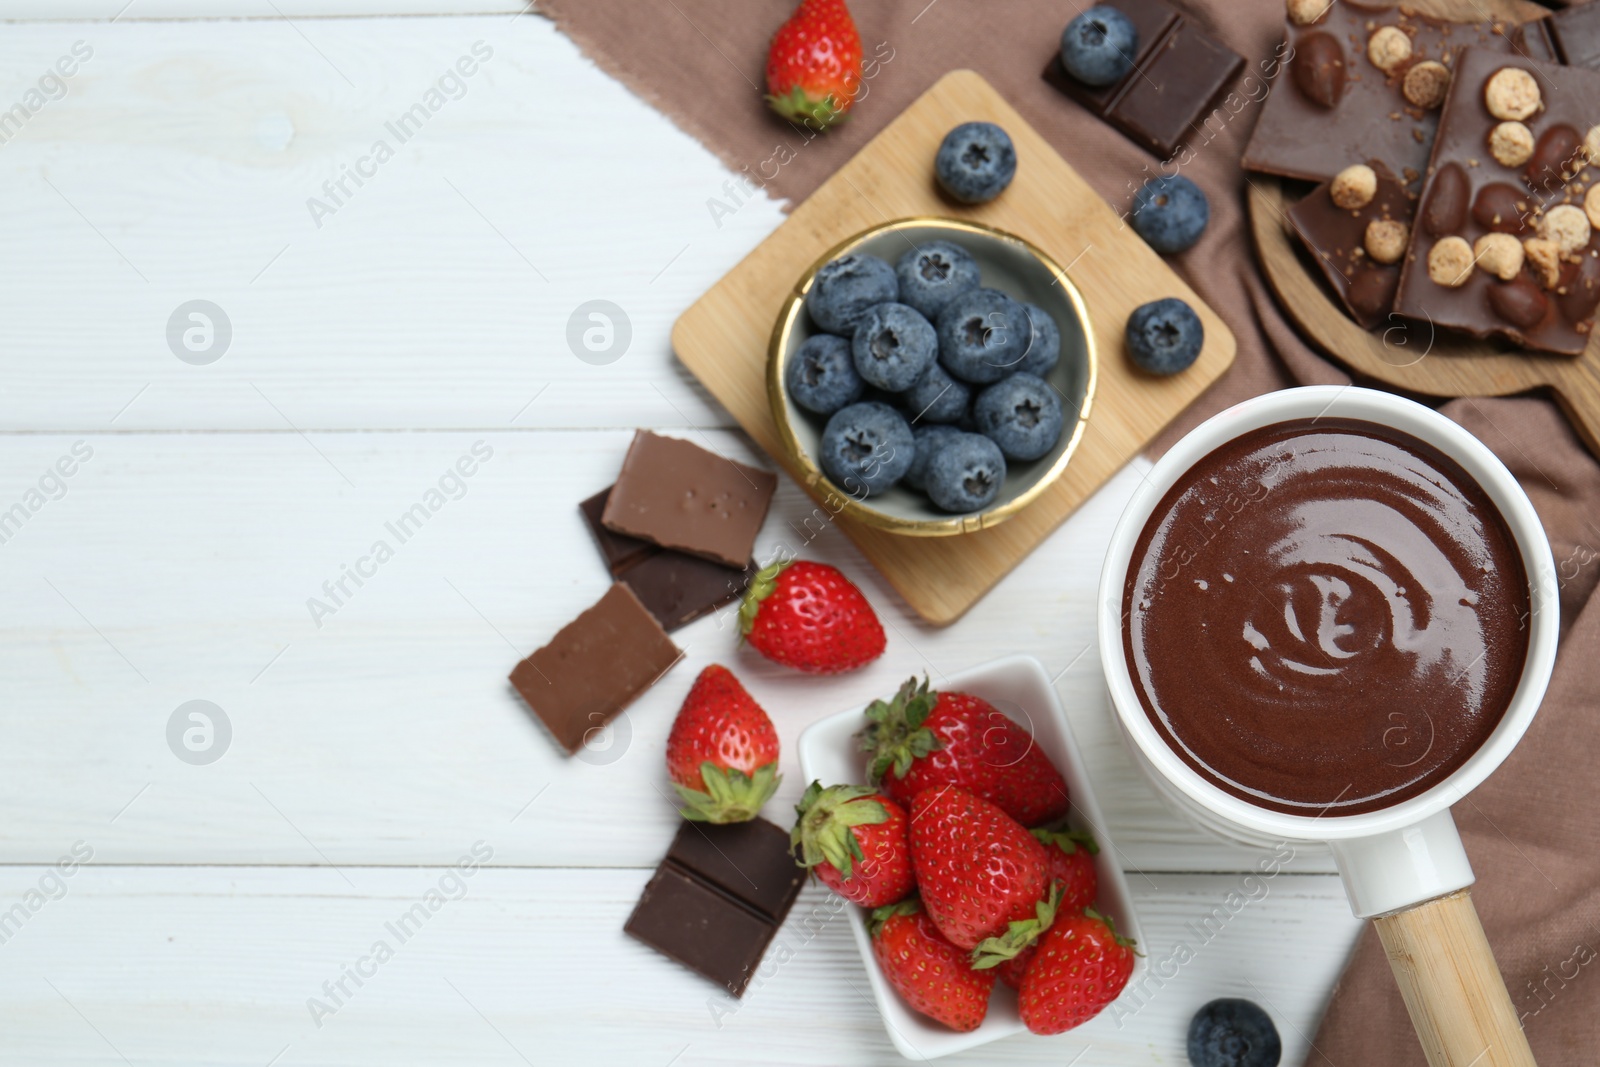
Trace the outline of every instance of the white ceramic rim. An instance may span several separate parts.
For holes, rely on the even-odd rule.
[[[1554,662],[1559,628],[1558,588],[1552,553],[1538,515],[1517,481],[1495,455],[1471,433],[1439,413],[1395,394],[1349,386],[1308,386],[1279,391],[1247,400],[1214,416],[1183,437],[1156,464],[1130,499],[1112,536],[1101,577],[1098,634],[1103,670],[1124,735],[1162,778],[1196,804],[1224,820],[1258,834],[1293,840],[1332,841],[1375,835],[1411,826],[1449,807],[1481,783],[1511,752],[1529,725],[1543,697]],[[1483,486],[1512,531],[1530,581],[1530,640],[1521,680],[1500,723],[1481,748],[1450,776],[1422,794],[1375,812],[1319,817],[1277,812],[1251,804],[1215,786],[1183,761],[1161,738],[1138,700],[1125,658],[1122,637],[1123,588],[1134,545],[1160,498],[1201,458],[1245,432],[1292,419],[1325,417],[1361,419],[1409,433],[1443,450]]]

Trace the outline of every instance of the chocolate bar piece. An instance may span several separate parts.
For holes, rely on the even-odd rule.
[[[1396,312],[1481,337],[1500,335],[1533,350],[1579,355],[1587,345],[1600,295],[1600,243],[1590,219],[1600,214],[1600,195],[1585,197],[1600,179],[1600,168],[1590,164],[1584,141],[1600,112],[1600,73],[1579,68],[1555,66],[1474,48],[1460,57],[1443,114],[1396,301]]]
[[[1563,61],[1551,29],[1552,17],[1541,17],[1518,26],[1512,33],[1514,53],[1539,62],[1559,63]]]
[[[579,508],[613,577],[624,581],[669,634],[741,597],[759,567],[753,562],[742,571],[606,530],[600,518],[610,491],[610,487],[580,503]]]
[[[1570,66],[1600,70],[1600,7],[1590,3],[1581,3],[1564,9],[1539,22],[1543,24],[1560,61]]]
[[[569,754],[577,752],[589,731],[606,725],[679,660],[681,652],[626,584],[614,583],[598,602],[558,632],[550,642],[517,664],[509,679],[520,695]]]
[[[1130,73],[1110,86],[1094,87],[1082,84],[1065,70],[1057,53],[1043,71],[1044,80],[1161,158],[1171,158],[1191,132],[1198,130],[1219,96],[1238,75],[1245,61],[1163,0],[1114,0],[1113,5],[1133,22],[1137,35],[1137,50]]]
[[[788,832],[764,819],[721,825],[685,821],[624,927],[626,933],[691,968],[740,998],[754,975],[765,950],[797,898],[806,876],[791,852]]]
[[[1415,204],[1395,177],[1379,160],[1370,164],[1376,178],[1376,190],[1370,201],[1358,208],[1343,208],[1334,203],[1331,192],[1332,182],[1324,182],[1287,211],[1290,224],[1317,262],[1332,287],[1356,322],[1368,330],[1381,323],[1392,309]],[[1369,250],[1369,243],[1383,259],[1393,255],[1389,263],[1380,262]],[[1394,222],[1406,230],[1382,226]],[[1367,232],[1378,224],[1370,242]]]
[[[641,430],[636,433],[601,517],[606,529],[740,569],[751,563],[755,538],[764,520],[777,482],[776,475],[735,462],[686,441]]]
[[[1515,45],[1508,33],[1515,27],[1500,21],[1449,23],[1420,15],[1403,6],[1395,8],[1338,0],[1311,26],[1287,22],[1288,59],[1270,92],[1242,161],[1245,169],[1320,182],[1330,179],[1350,164],[1372,159],[1381,160],[1414,195],[1419,189],[1438,121],[1441,88],[1464,48],[1471,45],[1510,53]],[[1374,64],[1374,52],[1390,66],[1387,71]],[[1408,49],[1404,60],[1389,58]],[[1399,46],[1396,29],[1408,43]]]

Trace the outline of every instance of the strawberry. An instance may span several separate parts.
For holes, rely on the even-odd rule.
[[[961,949],[969,950],[1007,930],[1009,924],[1034,917],[1048,888],[1047,857],[1044,847],[997,806],[953,786],[919,793],[911,805],[910,843],[914,871],[925,909],[944,935]],[[1015,944],[1010,951],[992,953],[997,961],[1021,949]]]
[[[798,816],[790,842],[800,848],[801,864],[812,870],[830,889],[853,903],[870,908],[892,904],[905,898],[915,887],[909,850],[908,821],[905,809],[867,787],[840,785],[824,788],[815,780],[807,789],[796,808]]]
[[[1079,911],[1092,905],[1096,899],[1098,887],[1097,873],[1093,857],[1098,854],[1098,846],[1091,835],[1082,831],[1034,829],[1031,834],[1047,847],[1049,875],[1055,885],[1060,887],[1062,895],[1060,906],[1064,911]]]
[[[861,747],[869,754],[868,777],[887,797],[907,806],[917,793],[953,785],[995,804],[1026,827],[1037,826],[1063,817],[1069,806],[1065,781],[1027,730],[978,697],[958,692],[929,692],[928,683],[911,678],[890,701],[876,700],[865,711],[868,722],[861,735]]]
[[[1132,942],[1117,935],[1110,921],[1090,908],[1079,914],[1061,916],[1040,941],[1020,985],[1018,1002],[1022,1019],[1031,1033],[1054,1034],[1069,1030],[1094,1017],[1121,994],[1133,971],[1135,951]]]
[[[950,943],[933,923],[916,897],[875,910],[868,923],[874,955],[891,986],[916,1010],[959,1032],[975,1030],[984,1021],[994,980],[992,972],[973,970],[962,950]]]
[[[686,819],[716,823],[740,822],[754,818],[782,781],[777,772],[780,739],[770,719],[729,670],[712,663],[697,677],[677,715],[667,739],[667,771],[686,807],[681,812]]]
[[[770,660],[810,673],[831,674],[856,669],[882,655],[886,644],[883,628],[863,594],[833,566],[807,561],[784,561],[764,568],[751,580],[739,613],[741,633],[750,645]]]
[[[998,981],[1014,990],[1019,990],[1028,966],[1037,950],[1037,943],[1026,947],[1014,957],[998,964],[992,970]]]
[[[767,102],[783,118],[822,130],[841,121],[853,105],[861,86],[862,50],[859,34],[844,0],[803,0],[773,36],[769,48],[766,74],[768,91]]]

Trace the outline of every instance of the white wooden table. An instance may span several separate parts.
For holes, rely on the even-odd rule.
[[[711,154],[594,67],[546,21],[508,4],[351,0],[355,18],[314,18],[316,3],[141,0],[114,20],[125,0],[3,3],[0,109],[27,104],[0,142],[0,194],[7,209],[0,268],[0,593],[6,606],[0,677],[0,1061],[22,1064],[893,1063],[844,923],[802,924],[824,899],[809,887],[781,936],[794,953],[738,1002],[621,934],[622,923],[672,830],[660,752],[673,713],[697,670],[712,659],[735,666],[790,744],[813,718],[886,692],[911,672],[942,673],[1021,650],[1056,671],[1159,963],[1184,941],[1195,957],[1147,985],[1112,1040],[1014,1039],[985,1051],[983,1062],[1180,1065],[1187,1017],[1210,997],[1241,994],[1269,1005],[1284,1034],[1287,1064],[1299,1063],[1357,929],[1326,856],[1305,855],[1271,881],[1246,879],[1260,857],[1205,840],[1166,813],[1138,780],[1112,734],[1093,645],[1092,592],[1108,531],[1140,471],[1125,471],[955,627],[924,628],[835,530],[812,546],[859,581],[891,626],[889,652],[868,670],[832,681],[801,680],[735,648],[729,628],[709,618],[678,634],[689,659],[629,711],[610,751],[588,761],[562,758],[506,685],[508,668],[600,593],[607,582],[574,505],[612,478],[635,426],[688,434],[755,461],[747,442],[669,353],[674,316],[781,221],[777,204],[757,199],[717,223],[704,206],[729,176]],[[565,341],[569,315],[591,299],[615,301],[632,323],[627,352],[603,366],[578,359]],[[220,707],[231,732],[214,763],[185,762],[167,738],[177,708],[197,699]],[[403,545],[384,530],[480,441],[492,454]],[[345,976],[430,889],[443,900],[426,925],[356,982]],[[383,537],[396,552],[319,621],[307,606]],[[232,335],[218,359],[221,332],[169,344],[169,318],[194,299],[222,308]],[[476,62],[405,142],[388,130],[479,42]],[[770,548],[807,506],[785,481],[762,540]],[[794,764],[769,813],[783,821],[802,785]],[[475,848],[489,860],[467,880],[449,870]],[[358,168],[367,175],[334,200],[322,187]],[[491,13],[380,17],[455,7]],[[382,139],[394,157],[364,163]]]

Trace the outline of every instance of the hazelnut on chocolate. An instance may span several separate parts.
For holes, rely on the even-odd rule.
[[[1538,226],[1539,236],[1554,243],[1561,253],[1573,253],[1585,247],[1589,242],[1593,230],[1584,210],[1574,205],[1565,204],[1551,208],[1541,219]]]
[[[1488,139],[1489,152],[1497,162],[1508,167],[1517,167],[1527,162],[1533,153],[1535,143],[1531,130],[1521,121],[1510,120],[1501,122],[1491,129]]]
[[[1403,256],[1409,236],[1409,228],[1405,223],[1394,220],[1376,219],[1368,223],[1364,236],[1364,247],[1368,255],[1375,261],[1381,264],[1391,264],[1397,262]]]
[[[1542,98],[1538,83],[1530,73],[1520,68],[1507,66],[1496,71],[1485,84],[1484,96],[1486,108],[1493,117],[1504,120],[1523,120],[1535,114],[1541,106]]]
[[[1584,198],[1584,210],[1587,218],[1593,227],[1600,228],[1600,183],[1590,187]]]
[[[1406,73],[1402,83],[1402,94],[1409,103],[1425,110],[1431,110],[1441,106],[1445,98],[1451,79],[1450,71],[1440,61],[1426,60],[1413,65]]]
[[[1364,164],[1357,164],[1348,167],[1338,173],[1333,179],[1330,186],[1330,196],[1336,206],[1350,210],[1357,210],[1371,202],[1377,191],[1377,178],[1373,168]]]
[[[1552,241],[1534,236],[1523,241],[1527,263],[1532,267],[1545,289],[1555,289],[1559,284],[1561,269],[1561,260],[1559,247]]]
[[[1586,158],[1592,163],[1600,163],[1600,125],[1590,127],[1585,135],[1583,145]]]
[[[1289,20],[1297,25],[1310,25],[1318,21],[1332,4],[1334,0],[1286,0],[1286,7]]]
[[[1474,269],[1474,257],[1472,247],[1461,237],[1452,235],[1440,239],[1430,251],[1427,260],[1428,276],[1437,284],[1448,287],[1459,287],[1469,279]]]
[[[1393,70],[1410,58],[1412,51],[1411,39],[1404,31],[1394,26],[1385,26],[1378,29],[1370,36],[1367,47],[1368,58],[1375,67],[1387,73]]]
[[[1524,250],[1522,244],[1513,236],[1503,233],[1490,233],[1482,236],[1474,243],[1473,250],[1478,265],[1501,280],[1508,281],[1520,274],[1524,261]]]

